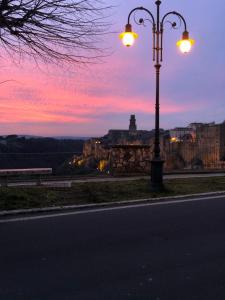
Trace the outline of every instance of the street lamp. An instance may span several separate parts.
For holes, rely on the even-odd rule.
[[[138,7],[133,9],[129,14],[128,18],[128,22],[123,33],[120,34],[120,39],[122,39],[123,44],[128,47],[132,46],[135,41],[138,37],[137,33],[132,31],[132,26],[130,22],[131,16],[134,13],[138,11],[143,11],[149,15],[151,19],[144,19],[142,18],[135,22],[140,25],[144,25],[146,20],[152,22],[153,46],[153,61],[155,61],[156,79],[156,93],[155,116],[155,125],[154,148],[154,156],[151,162],[151,186],[153,191],[159,191],[163,189],[163,165],[164,161],[161,159],[160,152],[160,140],[159,117],[159,94],[160,72],[161,64],[159,63],[163,61],[163,42],[164,24],[167,18],[172,15],[178,17],[180,24],[184,24],[184,31],[181,40],[176,43],[182,53],[188,53],[195,42],[194,40],[189,38],[189,32],[187,31],[187,27],[186,22],[183,16],[179,13],[175,11],[172,11],[165,14],[161,20],[160,17],[160,9],[161,1],[157,0],[155,3],[157,8],[157,13],[156,20],[152,13],[147,9],[143,7]],[[177,22],[170,22],[173,28],[177,28]]]

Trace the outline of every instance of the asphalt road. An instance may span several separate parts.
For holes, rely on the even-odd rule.
[[[146,206],[93,212],[39,219],[19,221],[7,223],[0,223],[0,300],[6,300],[116,300],[136,299],[141,300],[188,300],[195,299],[225,300],[225,198],[200,201]]]

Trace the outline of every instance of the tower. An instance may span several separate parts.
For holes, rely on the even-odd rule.
[[[131,115],[130,118],[129,132],[130,131],[136,131],[137,129],[135,115]]]

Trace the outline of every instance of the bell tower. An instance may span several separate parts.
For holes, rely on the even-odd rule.
[[[129,132],[130,131],[136,131],[137,130],[136,121],[135,115],[131,115],[130,118]]]

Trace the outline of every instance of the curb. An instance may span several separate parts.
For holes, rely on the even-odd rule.
[[[125,176],[103,177],[94,177],[80,178],[76,178],[60,179],[62,180],[56,179],[46,179],[42,180],[42,186],[55,187],[55,186],[62,187],[69,187],[72,183],[76,184],[77,183],[87,183],[92,182],[96,183],[101,182],[108,182],[127,181],[131,181],[145,179],[150,179],[149,175],[135,175],[133,176]],[[185,172],[164,173],[164,179],[167,180],[179,179],[200,178],[206,178],[210,177],[209,174],[212,177],[221,177],[225,176],[225,172],[224,170],[222,171],[218,171],[213,173],[211,172],[198,172],[188,173],[190,172],[184,173]],[[9,182],[8,185],[9,187],[18,186],[36,186],[36,181],[29,181],[25,182],[21,181],[16,181],[12,182]]]
[[[195,197],[200,197],[218,195],[225,195],[225,191],[215,191],[217,192],[212,192],[192,194],[176,196],[171,196],[155,198],[147,198],[141,199],[127,200],[111,202],[106,202],[94,204],[74,205],[60,206],[40,208],[11,210],[0,211],[0,217],[20,215],[40,213],[48,213],[60,211],[79,211],[89,209],[99,209],[107,207],[117,207],[125,205],[133,205],[144,204],[150,202],[166,201],[170,200],[179,199],[183,199]]]

